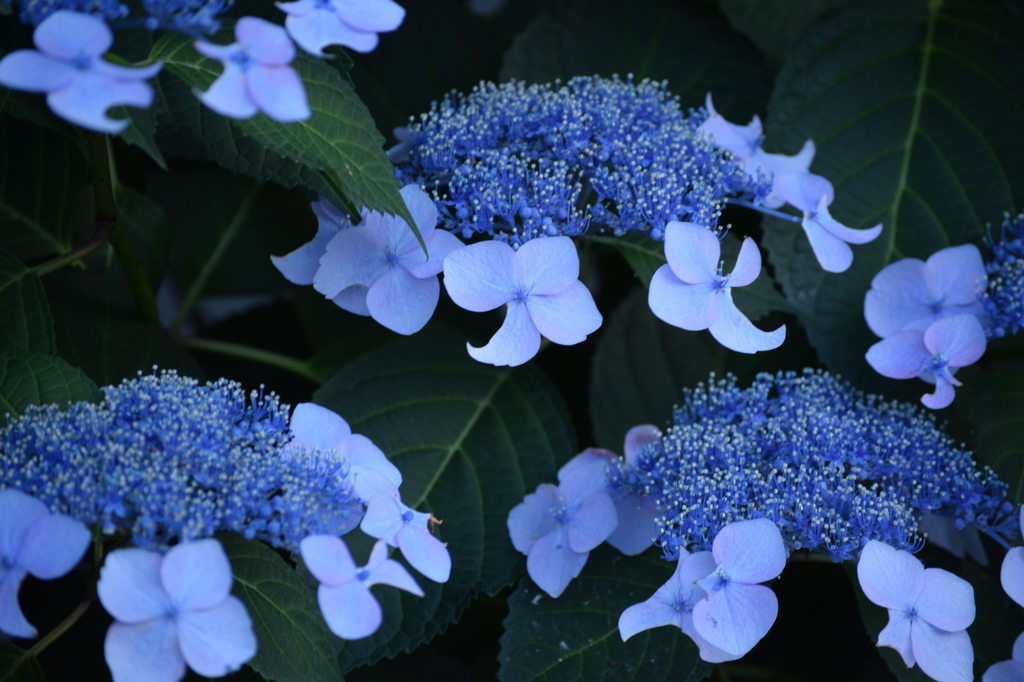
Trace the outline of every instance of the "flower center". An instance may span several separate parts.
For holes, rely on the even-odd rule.
[[[356,575],[356,577],[359,581],[364,582],[369,578],[369,571],[365,569],[361,569]]]
[[[389,242],[385,248],[385,256],[387,260],[391,263],[395,263],[397,259],[397,252],[398,240],[394,239]]]
[[[521,302],[525,302],[529,294],[532,289],[532,285],[528,286],[522,282],[518,282],[511,290],[513,299]]]
[[[14,567],[15,564],[13,558],[5,555],[0,560],[0,565],[3,569],[8,570]]]
[[[246,71],[257,62],[252,58],[247,51],[243,49],[240,49],[229,58],[237,64],[244,73]]]
[[[410,509],[402,514],[402,520],[406,523],[410,523],[413,519],[413,513]]]
[[[88,70],[92,62],[92,57],[82,52],[71,60],[72,64],[78,69],[82,71]]]

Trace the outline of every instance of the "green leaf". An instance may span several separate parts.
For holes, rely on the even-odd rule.
[[[168,170],[167,163],[156,141],[156,133],[157,119],[156,115],[150,108],[142,109],[132,107],[118,106],[111,108],[108,112],[108,116],[118,119],[128,119],[131,123],[117,136],[127,143],[139,147],[162,169]]]
[[[834,183],[836,198],[829,210],[837,220],[856,229],[884,223],[883,235],[868,245],[854,247],[854,265],[844,274],[825,274],[815,261],[799,225],[767,218],[762,225],[776,275],[788,298],[798,307],[813,345],[830,369],[868,390],[881,384],[862,356],[876,339],[863,321],[863,299],[873,276],[888,263],[906,257],[925,258],[940,248],[969,242],[980,244],[985,227],[1024,203],[1024,158],[1016,151],[1024,147],[1024,57],[1019,38],[1024,32],[1024,19],[991,3],[872,0],[848,5],[812,24],[790,51],[768,108],[766,140],[772,151],[796,152],[807,138],[814,138],[818,151],[812,170]]]
[[[619,616],[627,607],[646,600],[672,576],[674,564],[663,560],[654,549],[638,557],[627,557],[605,545],[592,552],[582,572],[558,599],[552,599],[525,578],[509,599],[510,612],[504,623],[506,631],[501,641],[499,678],[504,682],[532,682],[536,680],[551,682],[611,682],[622,680],[697,682],[709,675],[713,665],[700,660],[697,646],[676,628],[662,627],[641,632],[623,643],[618,627]]]
[[[731,29],[727,21],[711,4],[692,2],[680,3],[669,0],[576,0],[545,9],[517,38],[506,54],[501,80],[514,78],[533,83],[543,83],[594,74],[605,76],[633,74],[636,79],[669,80],[669,91],[679,96],[683,107],[703,106],[707,91],[714,92],[716,109],[730,119],[747,121],[754,112],[763,111],[769,91],[770,79],[755,48],[743,36]]]
[[[0,327],[0,348],[7,352],[32,351],[47,354],[56,354],[53,323],[43,285],[38,275],[32,273],[21,277],[0,290],[0,319],[3,323]],[[4,255],[0,253],[0,261]]]
[[[308,120],[291,123],[278,123],[261,114],[246,120],[231,121],[231,125],[256,142],[284,157],[324,173],[329,184],[339,187],[351,204],[403,217],[419,238],[419,232],[400,195],[392,167],[382,149],[384,140],[377,131],[369,114],[349,83],[336,70],[319,60],[300,53],[292,65],[303,79],[313,116]],[[191,47],[192,40],[183,35],[168,33],[156,43],[151,58],[165,61],[165,69],[193,88],[207,89],[220,74],[222,67],[218,62],[201,56]]]
[[[813,354],[796,328],[788,327],[789,337],[780,349],[752,355],[737,353],[722,347],[707,331],[690,332],[670,326],[655,317],[647,304],[647,290],[637,288],[607,319],[593,359],[590,389],[590,410],[596,445],[621,453],[625,433],[634,426],[648,423],[664,428],[671,419],[673,406],[682,402],[682,388],[691,388],[708,379],[711,372],[721,375],[731,371],[744,383],[760,371],[797,370],[814,363]],[[760,325],[771,330],[780,323],[773,319]]]
[[[36,658],[26,656],[27,652],[11,642],[4,640],[0,640],[0,682],[46,682],[46,677]],[[12,671],[12,666],[19,666]]]
[[[464,341],[431,338],[413,338],[385,346],[351,363],[314,394],[316,402],[337,412],[350,423],[353,431],[367,435],[403,472],[402,499],[412,508],[432,514],[445,522],[436,530],[441,541],[447,542],[453,565],[451,579],[442,586],[419,578],[427,596],[421,598],[391,590],[381,597],[385,623],[373,638],[347,643],[341,655],[342,669],[348,670],[412,648],[429,639],[453,622],[477,590],[492,594],[515,581],[524,569],[524,560],[509,541],[506,521],[508,512],[541,482],[554,479],[556,465],[568,459],[576,450],[571,422],[556,391],[539,371],[530,365],[500,368],[477,363],[466,354]]]
[[[802,0],[798,2],[783,0],[718,0],[718,4],[733,26],[747,37],[759,48],[770,56],[772,62],[780,65],[789,47],[795,42],[802,32],[814,19],[827,11],[849,2],[849,0]]]
[[[87,165],[79,147],[71,138],[11,117],[3,116],[0,120],[0,246],[25,261],[69,251],[76,226],[80,193],[87,174]]]
[[[1008,497],[1017,504],[1024,503],[1024,440],[1020,439],[1024,428],[1024,372],[1002,369],[976,377],[969,390],[971,419],[975,441],[975,455],[980,465],[989,465],[1009,486]]]
[[[98,401],[103,397],[94,384],[81,370],[70,365],[58,356],[34,352],[11,352],[6,350],[0,353],[0,417],[6,414],[18,416],[30,405],[52,403],[62,404],[80,401]]]
[[[217,538],[223,546],[230,560],[235,580],[233,592],[245,605],[252,620],[258,644],[257,654],[248,664],[265,678],[277,682],[342,682],[343,677],[337,658],[341,643],[328,629],[322,616],[313,590],[279,554],[262,542],[247,540],[236,534],[219,534]]]
[[[620,253],[646,288],[649,287],[651,279],[656,271],[667,262],[664,253],[664,244],[643,235],[631,233],[619,237],[598,234],[585,236],[586,240],[612,247]]]

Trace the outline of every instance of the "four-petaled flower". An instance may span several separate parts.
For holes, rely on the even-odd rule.
[[[476,348],[467,343],[468,353],[478,361],[498,365],[518,366],[529,360],[538,352],[542,335],[557,344],[574,346],[600,327],[602,320],[590,293],[579,279],[579,258],[571,238],[558,236],[530,240],[517,249],[498,241],[477,243],[450,253],[444,263],[445,286],[453,301],[462,308],[475,312],[485,312],[507,304],[507,314],[501,327],[486,346]]]
[[[922,395],[921,402],[930,408],[939,410],[949,405],[955,397],[954,387],[962,384],[953,377],[951,370],[972,364],[985,353],[986,337],[978,318],[971,314],[961,314],[935,321],[923,332],[913,329],[898,332],[872,345],[865,356],[870,365],[883,376],[899,379],[918,377],[935,384],[935,393]]]
[[[438,210],[425,191],[413,184],[401,188],[401,194],[430,253],[427,257],[404,218],[369,211],[359,225],[337,232],[327,245],[313,280],[315,289],[351,312],[369,314],[375,321],[400,334],[409,335],[419,331],[430,319],[438,302],[440,287],[437,277],[443,267],[446,255],[464,246],[459,239],[445,230],[436,228]]]
[[[33,40],[38,50],[18,50],[7,55],[0,62],[0,85],[14,89],[47,94],[47,104],[58,115],[74,124],[98,132],[116,134],[124,130],[131,121],[113,119],[106,115],[107,109],[118,104],[144,108],[151,106],[154,91],[145,81],[158,73],[163,65],[159,62],[142,68],[128,68],[110,63],[101,57],[113,44],[113,33],[99,17],[60,9],[52,14],[35,29]]]
[[[713,571],[696,582],[709,597],[694,604],[692,616],[694,627],[699,635],[711,645],[731,656],[742,657],[769,631],[777,616],[778,602],[773,590],[759,583],[776,578],[785,567],[786,551],[780,532],[770,519],[761,518],[731,523],[720,530],[713,541],[712,550],[713,560],[716,564]]]
[[[0,632],[16,637],[27,638],[36,636],[36,630],[28,623],[19,606],[17,597],[20,585],[27,573],[46,581],[65,575],[78,564],[90,542],[90,532],[81,522],[61,514],[52,514],[42,502],[14,488],[7,488],[0,492]]]
[[[774,349],[785,340],[785,325],[769,333],[759,330],[738,309],[732,299],[731,288],[748,285],[756,279],[761,269],[760,251],[750,238],[744,240],[733,271],[728,275],[722,275],[719,262],[721,250],[718,238],[707,228],[694,224],[672,221],[665,229],[665,254],[668,262],[654,273],[649,289],[648,302],[653,313],[667,323],[690,331],[709,330],[714,338],[724,346],[738,352],[749,353]]]
[[[867,324],[877,336],[885,338],[904,330],[913,329],[924,331],[934,322],[943,318],[966,313],[982,317],[985,310],[980,298],[987,285],[987,276],[980,252],[976,246],[967,244],[942,249],[932,254],[925,262],[915,258],[906,258],[890,264],[875,275],[864,300],[864,313]]]
[[[975,615],[973,588],[968,582],[942,569],[932,568],[926,569],[918,559],[906,551],[898,550],[876,540],[870,540],[863,549],[857,567],[858,579],[867,599],[889,610],[889,622],[879,635],[877,645],[895,648],[909,667],[919,664],[923,672],[939,682],[970,682],[973,678],[973,650],[966,629],[973,622]]]
[[[106,558],[96,587],[100,601],[115,620],[107,632],[104,651],[114,682],[175,682],[185,676],[186,666],[205,677],[220,677],[238,669],[256,654],[257,644],[250,618],[242,602],[230,594],[233,578],[230,564],[221,544],[212,538],[177,544],[164,555],[136,548],[114,550]]]
[[[828,208],[834,198],[834,191],[830,182],[823,177],[807,173],[776,173],[772,192],[777,192],[785,201],[803,212],[802,226],[818,261],[824,270],[835,273],[844,272],[852,265],[853,253],[848,244],[865,244],[877,238],[883,229],[881,224],[862,230],[846,227],[831,217]]]
[[[679,559],[673,576],[647,601],[627,607],[620,616],[618,625],[623,641],[644,630],[667,625],[676,625],[697,644],[702,660],[715,663],[735,660],[740,657],[726,652],[716,647],[703,638],[694,626],[693,613],[695,605],[706,599],[708,595],[697,582],[716,569],[716,562],[711,552],[705,551],[687,555],[683,550]]]
[[[302,80],[290,65],[295,55],[295,48],[284,28],[256,17],[241,17],[235,25],[236,42],[230,45],[217,45],[197,40],[193,47],[203,55],[223,62],[224,71],[206,92],[197,92],[198,98],[214,111],[229,118],[246,119],[261,111],[269,117],[280,122],[294,122],[308,119],[311,114]]]
[[[399,548],[410,565],[429,579],[439,583],[446,582],[450,577],[452,562],[446,546],[431,533],[430,523],[433,518],[431,514],[419,512],[411,509],[395,497],[378,496],[370,499],[360,529],[368,535],[382,540],[391,546]]]
[[[365,567],[357,567],[345,543],[338,536],[314,535],[303,539],[300,544],[300,550],[304,563],[312,574],[320,583],[317,593],[320,609],[330,630],[340,638],[351,640],[366,637],[376,632],[382,621],[382,609],[369,588],[377,584],[387,584],[422,597],[424,593],[415,580],[401,564],[388,558],[387,544],[383,541],[376,542]]]
[[[295,2],[280,2],[276,5],[288,15],[285,22],[288,32],[297,44],[308,52],[319,57],[327,56],[322,52],[324,47],[336,44],[342,45],[364,53],[372,51],[378,44],[378,33],[393,31],[399,27],[405,17],[405,9],[391,0],[299,0]]]

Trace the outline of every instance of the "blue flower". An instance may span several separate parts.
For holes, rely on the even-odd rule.
[[[680,556],[673,576],[650,598],[644,602],[630,606],[621,613],[618,623],[620,634],[624,642],[640,631],[667,625],[677,626],[698,645],[701,660],[715,663],[735,660],[740,657],[721,650],[704,639],[694,626],[693,613],[694,607],[709,596],[697,582],[716,570],[717,564],[711,552],[704,551]]]
[[[934,322],[946,317],[968,313],[978,316],[984,315],[981,299],[987,283],[985,268],[979,250],[973,245],[968,244],[941,249],[930,256],[927,261],[911,258],[902,259],[883,268],[873,279],[864,301],[864,315],[868,325],[877,336],[884,338],[908,329],[924,331]]]
[[[37,25],[59,11],[67,11],[92,15],[108,21],[112,21],[126,17],[129,13],[128,7],[117,0],[22,0],[18,3],[19,11],[19,18],[23,23]]]
[[[28,638],[36,636],[36,631],[26,620],[20,609],[17,597],[20,585],[26,573],[42,580],[49,580],[63,576],[78,564],[90,542],[90,533],[82,523],[61,514],[52,514],[43,503],[14,488],[0,490],[0,632],[16,637]]]
[[[468,353],[478,361],[496,365],[518,366],[530,360],[539,350],[541,335],[560,345],[573,345],[583,341],[600,326],[602,319],[590,293],[579,279],[579,259],[573,242],[564,236],[526,242],[517,250],[502,242],[482,242],[451,252],[444,262],[445,286],[452,300],[462,308],[475,312],[484,312],[507,304],[506,317],[501,327],[487,345],[479,349],[467,344]]]
[[[713,559],[717,564],[711,573],[696,581],[708,596],[694,605],[692,616],[695,630],[707,642],[731,656],[739,657],[745,655],[768,631],[776,619],[778,611],[777,599],[771,589],[758,584],[776,578],[785,566],[787,554],[781,535],[772,520],[761,518],[731,523],[724,527],[716,536],[712,546]]]
[[[229,10],[234,0],[142,0],[142,4],[148,16],[145,20],[145,26],[151,30],[164,29],[176,31],[190,36],[209,35],[217,32],[221,26],[217,16]]]
[[[283,28],[257,17],[243,17],[234,25],[236,43],[224,46],[196,40],[195,49],[205,56],[222,62],[225,69],[208,90],[196,94],[204,104],[223,116],[239,119],[250,118],[260,111],[278,122],[293,122],[309,119],[311,114],[302,80],[290,65],[295,55],[294,46]]]
[[[716,340],[724,346],[738,352],[751,353],[777,348],[785,340],[785,325],[771,332],[760,331],[735,307],[730,289],[751,284],[760,273],[761,261],[759,250],[753,240],[744,239],[735,267],[729,275],[722,275],[720,268],[721,247],[717,237],[708,229],[691,223],[670,222],[665,229],[665,254],[668,262],[654,273],[649,289],[648,302],[653,313],[667,323],[692,331],[708,329]]]
[[[318,219],[318,230],[313,240],[284,256],[271,256],[272,263],[289,282],[301,285],[310,285],[314,283],[315,275],[320,266],[320,259],[326,252],[327,244],[342,230],[352,226],[347,216],[339,210],[325,198],[321,196],[318,201],[311,204],[311,208]],[[362,308],[365,308],[365,295],[366,287],[362,287]],[[359,314],[370,315],[368,311]]]
[[[405,17],[405,9],[391,0],[299,0],[295,2],[277,2],[278,8],[288,14],[285,25],[293,40],[309,53],[319,57],[327,56],[322,52],[324,47],[337,44],[349,47],[359,52],[369,52],[376,48],[378,41],[378,33],[393,31],[399,27]]]
[[[1014,601],[1024,607],[1024,547],[1015,547],[1008,550],[1002,564],[1000,576],[1003,589]],[[1021,507],[1021,528],[1024,528],[1024,507]]]
[[[314,288],[347,310],[358,313],[364,308],[375,321],[400,334],[409,335],[421,330],[433,315],[439,296],[440,286],[437,276],[442,270],[446,255],[464,246],[457,237],[442,229],[436,229],[437,209],[423,190],[415,185],[407,185],[401,189],[401,195],[427,247],[429,256],[423,250],[405,220],[399,217],[372,212],[367,213],[359,225],[338,231],[327,244],[313,279]]]
[[[320,609],[330,630],[340,638],[349,640],[365,638],[377,631],[383,619],[382,609],[369,588],[378,584],[387,584],[422,597],[425,593],[401,564],[388,558],[387,544],[383,541],[376,542],[365,567],[357,567],[345,543],[336,536],[316,535],[305,538],[300,544],[302,558],[310,572],[320,583],[317,593]]]
[[[366,513],[360,527],[363,532],[372,537],[380,539],[393,547],[398,547],[410,565],[429,579],[443,584],[449,579],[451,570],[451,558],[444,543],[438,540],[430,531],[430,523],[439,523],[432,515],[413,510],[395,497],[377,495],[368,500]]]
[[[920,561],[909,553],[873,540],[864,546],[857,568],[858,579],[866,597],[872,602],[889,610],[889,623],[879,634],[878,645],[892,647],[898,651],[909,668],[919,664],[923,672],[939,682],[972,682],[973,649],[966,629],[975,619],[974,589],[968,582],[942,569],[925,569]]]
[[[962,384],[951,375],[957,369],[974,363],[984,354],[986,343],[984,330],[977,318],[971,314],[960,314],[933,322],[923,333],[913,329],[898,332],[874,344],[865,355],[866,359],[875,370],[885,376],[898,379],[918,377],[935,384],[935,393],[922,396],[921,402],[932,409],[940,409],[949,405],[955,397],[954,387]]]
[[[991,319],[986,331],[991,336],[1000,337],[1008,333],[1016,333],[1024,324],[1024,213],[1014,219],[1007,215],[1004,219],[998,240],[989,235],[986,241],[993,252],[992,260],[986,263],[985,267],[990,277],[988,289],[984,296],[985,311]]]
[[[108,118],[105,113],[111,106],[120,105],[148,108],[153,100],[153,90],[145,81],[158,73],[163,65],[159,62],[143,68],[128,68],[112,64],[101,57],[113,43],[113,34],[103,21],[94,16],[61,10],[52,14],[36,28],[32,38],[38,50],[18,50],[7,55],[0,62],[0,85],[14,89],[47,94],[47,103],[53,112],[72,123],[91,130],[106,133],[121,133],[131,121]]]
[[[114,682],[175,682],[185,676],[186,666],[205,677],[219,677],[237,670],[256,654],[257,644],[250,618],[242,602],[230,594],[233,578],[229,561],[220,543],[211,538],[176,545],[164,555],[140,549],[117,549],[107,556],[97,584],[97,593],[102,604],[115,620],[106,633],[104,651]]]
[[[982,678],[982,682],[1020,682],[1024,677],[1024,632],[1015,641],[1012,650],[1012,659],[995,663],[987,669]]]
[[[951,518],[934,514],[923,514],[919,520],[918,529],[920,533],[926,537],[928,542],[943,548],[955,556],[961,559],[968,555],[981,566],[989,566],[988,557],[981,540],[978,530],[972,526],[957,527],[957,521]]]

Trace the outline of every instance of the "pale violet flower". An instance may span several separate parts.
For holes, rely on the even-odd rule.
[[[621,638],[625,641],[639,632],[656,627],[674,625],[697,644],[702,660],[714,663],[735,660],[741,656],[729,654],[706,641],[694,627],[693,610],[696,604],[706,599],[708,595],[697,582],[716,570],[716,562],[711,552],[706,551],[689,554],[682,551],[673,576],[647,601],[627,607],[620,616],[618,623]]]
[[[402,218],[373,211],[367,213],[358,225],[340,231],[328,242],[313,280],[314,288],[345,309],[359,313],[361,305],[376,322],[400,334],[409,335],[422,329],[434,312],[439,296],[440,287],[437,276],[441,272],[446,256],[462,247],[462,242],[446,230],[436,229],[437,209],[430,197],[417,185],[407,185],[401,189],[401,195],[427,247],[429,256],[423,250],[411,229]]]
[[[313,403],[301,403],[295,406],[289,426],[293,437],[285,450],[287,454],[292,448],[317,449],[324,452],[334,451],[339,458],[347,459],[349,470],[348,478],[353,481],[353,489],[362,502],[367,503],[375,497],[398,497],[397,489],[402,483],[402,474],[375,444],[365,436],[353,433],[345,420],[333,411]],[[343,534],[348,529],[338,529],[338,535]]]
[[[825,271],[836,273],[843,272],[849,268],[853,260],[853,252],[848,244],[865,244],[878,237],[883,229],[881,224],[862,230],[846,227],[831,217],[828,208],[834,198],[834,191],[830,182],[823,177],[807,173],[779,172],[774,179],[773,190],[788,203],[803,212],[802,226],[818,262]]]
[[[970,314],[961,314],[941,319],[933,323],[923,332],[913,329],[898,332],[878,342],[869,348],[865,356],[869,364],[879,373],[890,378],[903,379],[918,377],[935,384],[935,393],[922,396],[921,402],[931,409],[940,409],[949,405],[955,397],[954,386],[962,385],[952,374],[957,368],[973,364],[985,353],[986,337],[978,318]]]
[[[131,121],[112,119],[105,114],[108,108],[119,105],[148,108],[153,101],[153,90],[145,81],[158,73],[162,67],[160,62],[141,68],[128,68],[110,63],[101,57],[113,44],[113,34],[103,21],[95,16],[60,9],[52,14],[35,29],[33,40],[38,50],[25,49],[12,52],[0,60],[0,85],[14,89],[47,94],[47,103],[53,112],[74,124],[98,132],[116,134],[124,130]]]
[[[383,541],[376,542],[365,567],[357,567],[345,543],[337,536],[315,535],[304,538],[300,544],[301,557],[310,572],[320,583],[317,592],[318,602],[323,616],[330,630],[340,638],[350,640],[365,638],[377,631],[384,618],[381,607],[369,588],[378,584],[386,584],[422,597],[424,593],[415,580],[400,563],[388,558],[387,544]]]
[[[709,597],[694,604],[692,616],[695,630],[708,643],[730,656],[741,657],[762,639],[774,623],[778,612],[778,601],[773,591],[760,583],[776,578],[784,569],[787,555],[780,532],[772,521],[761,518],[730,523],[719,531],[712,544],[713,561],[717,564],[710,573],[696,582]]]
[[[260,18],[247,16],[239,19],[234,28],[236,42],[230,45],[217,45],[201,41],[194,42],[195,49],[205,56],[222,62],[225,69],[206,92],[197,92],[197,96],[207,107],[228,118],[247,119],[260,112],[279,122],[294,122],[308,119],[312,115],[301,78],[290,65],[295,56],[294,46],[283,28]]]
[[[1014,547],[1009,549],[1003,560],[1000,577],[1002,586],[1007,595],[1024,608],[1024,547]],[[1024,528],[1024,505],[1020,512],[1022,528]]]
[[[445,545],[432,534],[430,528],[431,522],[438,523],[430,514],[414,511],[395,497],[378,496],[369,499],[366,512],[360,527],[363,532],[401,550],[402,554],[412,567],[434,582],[443,583],[449,579],[451,570],[451,558]]]
[[[870,540],[863,549],[857,567],[858,578],[866,598],[889,611],[889,623],[879,634],[877,646],[888,646],[898,650],[908,668],[918,664],[923,672],[938,682],[972,682],[973,649],[966,629],[975,619],[974,589],[968,582],[942,569],[932,568],[926,569],[918,559],[906,551],[896,549],[876,540]]]
[[[1012,650],[1012,659],[998,662],[990,666],[983,675],[982,682],[1021,682],[1024,678],[1024,632],[1016,638]]]
[[[250,617],[241,601],[230,594],[233,578],[230,564],[221,544],[212,538],[177,544],[164,555],[136,548],[114,550],[107,556],[97,584],[97,593],[103,606],[116,619],[106,633],[104,651],[114,682],[175,682],[185,676],[186,666],[205,677],[220,677],[238,669],[256,654],[257,644]]]
[[[65,575],[78,564],[89,545],[91,537],[89,531],[81,522],[61,514],[52,514],[42,502],[14,488],[0,490],[0,632],[16,637],[29,638],[36,636],[36,629],[25,619],[18,602],[18,591],[26,573],[42,580],[51,580]]]
[[[571,238],[558,236],[530,240],[517,249],[500,241],[480,242],[452,252],[444,262],[445,286],[452,300],[462,308],[475,312],[485,312],[507,304],[506,317],[500,329],[484,347],[476,348],[467,343],[467,351],[475,360],[495,365],[518,366],[530,360],[539,350],[541,335],[560,345],[575,345],[600,327],[602,320],[590,293],[579,279],[579,258]]]
[[[299,0],[295,2],[280,2],[276,5],[288,15],[284,23],[293,40],[306,51],[318,57],[324,57],[323,48],[330,45],[342,45],[363,53],[373,51],[378,44],[378,33],[393,31],[399,27],[404,19],[405,11],[401,6],[391,0]]]
[[[317,202],[313,202],[310,206],[318,220],[318,230],[313,240],[284,256],[271,256],[272,263],[288,281],[300,285],[312,285],[317,271],[320,266],[319,262],[332,238],[342,230],[352,226],[347,216],[338,209],[325,198],[321,196]]]
[[[514,547],[527,556],[528,574],[538,586],[552,597],[560,596],[572,579],[578,576],[589,556],[589,552],[607,539],[617,525],[615,505],[605,487],[604,463],[579,455],[559,472],[560,485],[542,484],[509,512],[507,524]]]
[[[936,321],[946,317],[967,313],[981,317],[985,315],[981,297],[987,286],[987,276],[980,252],[976,246],[967,244],[942,249],[934,253],[925,262],[915,258],[906,258],[889,264],[875,275],[864,300],[864,314],[867,324],[877,336],[884,338],[901,331],[912,329],[923,331]]]
[[[758,330],[733,303],[731,288],[749,285],[760,274],[761,262],[759,250],[752,239],[744,239],[734,268],[729,275],[722,275],[720,268],[721,247],[718,238],[706,228],[695,224],[671,221],[665,229],[665,254],[668,262],[654,273],[649,289],[648,302],[653,313],[667,323],[690,331],[709,330],[714,338],[724,346],[738,352],[751,353],[773,349],[781,345],[785,338],[785,325],[769,333]]]
[[[989,565],[988,557],[981,540],[978,530],[973,525],[965,525],[962,529],[957,527],[957,522],[954,518],[933,514],[922,514],[918,524],[918,532],[926,536],[928,542],[943,548],[959,558],[963,558],[968,555],[980,565],[985,566]]]

